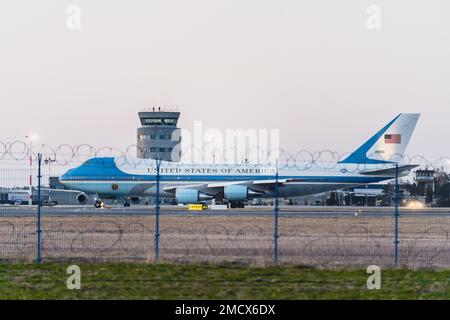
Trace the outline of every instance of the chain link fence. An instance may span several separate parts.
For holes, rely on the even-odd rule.
[[[235,262],[258,264],[281,263],[320,267],[366,267],[370,265],[422,268],[448,268],[450,264],[450,208],[399,208],[397,231],[394,206],[351,206],[346,201],[340,201],[341,206],[324,206],[316,201],[306,203],[303,199],[250,201],[245,208],[225,208],[220,205],[210,205],[207,210],[193,211],[186,206],[177,205],[173,198],[165,197],[171,188],[180,185],[180,176],[167,170],[157,170],[155,176],[140,187],[155,191],[146,196],[124,199],[104,199],[101,208],[95,208],[97,197],[86,192],[86,199],[79,199],[80,191],[60,185],[58,178],[70,169],[78,167],[90,158],[118,157],[132,167],[153,166],[154,160],[137,160],[133,158],[136,152],[135,145],[123,151],[112,148],[97,148],[87,145],[72,146],[64,145],[54,148],[44,145],[31,146],[21,141],[10,143],[0,143],[0,262],[64,261],[115,262],[179,262],[183,263],[206,262],[214,263]],[[335,169],[335,163],[346,156],[327,150],[318,152],[301,151],[296,153],[281,151],[278,167],[305,170],[318,167],[325,170]],[[423,169],[433,169],[443,174],[450,169],[450,158],[444,157],[432,162],[421,156],[404,157],[402,163],[419,165]],[[95,194],[115,187],[110,175],[96,177],[103,185],[81,181],[84,190],[91,190]],[[270,178],[279,187],[278,170]],[[181,185],[190,186],[192,182],[183,180]],[[197,179],[196,183],[208,183],[207,179],[202,182]],[[396,234],[399,243],[396,249]],[[125,200],[130,206],[123,206]]]

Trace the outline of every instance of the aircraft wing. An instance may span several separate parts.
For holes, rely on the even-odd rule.
[[[186,189],[193,189],[201,191],[203,193],[210,195],[215,195],[219,194],[223,192],[225,187],[233,185],[240,185],[249,187],[252,190],[259,192],[263,192],[274,188],[276,184],[277,180],[275,179],[271,179],[269,180],[241,181],[229,182],[211,183],[187,185],[176,185],[164,187],[163,190],[166,192],[175,193],[177,189],[181,188]],[[282,185],[288,182],[296,181],[299,179],[278,179],[278,185]]]
[[[75,190],[59,189],[45,188],[41,188],[41,191],[50,191],[48,192],[54,191],[59,193],[64,192],[69,193],[80,192],[82,191]]]

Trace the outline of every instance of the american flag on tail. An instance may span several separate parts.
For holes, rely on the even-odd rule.
[[[385,134],[385,143],[388,144],[400,144],[401,142],[401,134]]]

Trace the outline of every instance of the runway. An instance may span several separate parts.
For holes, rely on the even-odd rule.
[[[312,207],[300,206],[296,207],[290,206],[288,207],[280,207],[279,211],[279,215],[285,217],[310,217],[351,216],[380,217],[394,216],[394,207]],[[68,216],[72,215],[103,216],[128,216],[155,215],[155,207],[151,206],[142,206],[137,205],[130,208],[125,208],[121,206],[109,206],[101,209],[97,209],[92,206],[66,206],[42,207],[42,214],[48,216]],[[174,206],[161,206],[160,215],[181,215],[234,217],[236,216],[249,217],[268,217],[274,215],[274,208],[267,206],[253,206],[240,209],[213,210],[209,209],[204,211],[189,211],[186,207]],[[450,208],[435,208],[413,209],[399,208],[399,216],[429,217],[434,216],[450,217]],[[0,215],[11,216],[33,216],[37,214],[37,206],[0,206]]]

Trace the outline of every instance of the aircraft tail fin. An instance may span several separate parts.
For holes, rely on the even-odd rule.
[[[415,113],[402,113],[395,118],[344,160],[339,163],[373,164],[397,163],[401,161],[416,125],[420,115]]]

